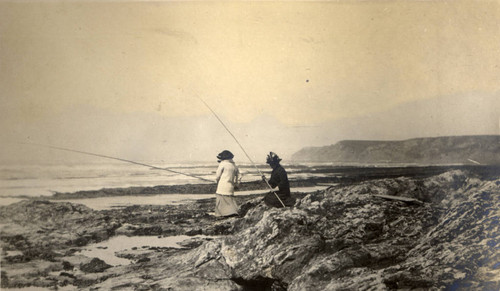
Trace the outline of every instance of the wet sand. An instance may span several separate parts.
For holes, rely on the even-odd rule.
[[[182,194],[176,193],[174,194],[165,194],[142,196],[117,196],[93,198],[57,200],[59,201],[75,203],[84,205],[95,210],[101,210],[132,206],[135,205],[176,205],[188,203],[203,199],[215,199],[215,194]],[[291,188],[291,191],[297,193],[308,193],[325,189],[329,186],[314,186],[310,187],[301,187]],[[261,196],[268,192],[261,190],[248,190],[246,191],[239,191],[235,192],[235,196],[251,196],[249,195]]]

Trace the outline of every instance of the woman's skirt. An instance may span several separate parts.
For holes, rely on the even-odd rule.
[[[225,216],[238,215],[238,207],[235,200],[234,196],[216,194],[216,198],[215,215],[218,216]]]
[[[284,203],[284,206],[289,207],[294,206],[295,202],[295,200],[291,195],[289,192],[283,193],[279,192],[270,192],[265,195],[264,200],[265,204],[271,207],[272,207],[282,208]]]

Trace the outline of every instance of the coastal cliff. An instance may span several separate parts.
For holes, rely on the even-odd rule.
[[[341,141],[333,145],[321,147],[312,147],[304,148],[292,155],[292,160],[300,162],[323,162],[358,163],[372,164],[381,163],[405,163],[428,164],[500,164],[500,135],[491,135],[489,136],[458,136],[427,138],[420,138],[398,141],[377,141],[349,140]]]

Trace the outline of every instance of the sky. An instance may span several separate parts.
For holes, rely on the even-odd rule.
[[[283,1],[70,1],[0,1],[0,136],[2,143],[0,161],[31,162],[46,160],[61,161],[90,158],[21,143],[34,143],[86,151],[129,159],[170,162],[185,161],[215,161],[215,155],[226,148],[234,152],[236,161],[249,162],[242,150],[204,103],[208,104],[235,136],[253,161],[262,163],[268,151],[275,151],[286,160],[303,147],[329,145],[345,139],[394,140],[435,136],[500,134],[500,1]]]

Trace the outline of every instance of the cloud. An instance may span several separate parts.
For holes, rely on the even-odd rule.
[[[74,154],[64,154],[51,150],[45,150],[14,146],[16,142],[30,142],[70,148],[129,159],[172,162],[188,160],[193,161],[212,161],[215,154],[225,149],[231,150],[238,158],[240,162],[248,162],[246,156],[235,141],[214,116],[210,114],[193,117],[166,117],[157,113],[121,113],[89,106],[79,106],[47,119],[16,124],[2,130],[2,141],[15,143],[3,148],[0,159],[38,160],[43,159],[55,160],[78,159]],[[500,134],[499,122],[500,114],[500,93],[492,94],[471,93],[405,103],[377,113],[354,118],[348,118],[317,124],[313,126],[292,126],[284,124],[271,115],[262,115],[248,122],[243,123],[230,121],[225,114],[219,116],[253,159],[260,162],[268,151],[275,151],[286,159],[303,147],[329,145],[345,139],[399,140],[417,137],[460,135]]]
[[[373,1],[360,3],[344,2],[163,2],[113,3],[107,2],[63,3],[49,1],[24,4],[0,2],[0,38],[2,42],[0,74],[0,123],[4,140],[28,139],[64,146],[111,152],[140,159],[205,159],[222,148],[235,144],[197,97],[202,97],[234,130],[256,158],[271,148],[285,156],[304,146],[324,145],[343,139],[395,139],[434,135],[495,133],[498,125],[498,102],[490,100],[500,92],[500,11],[498,3]],[[36,157],[27,153],[2,156]],[[18,153],[14,147],[9,153]]]

